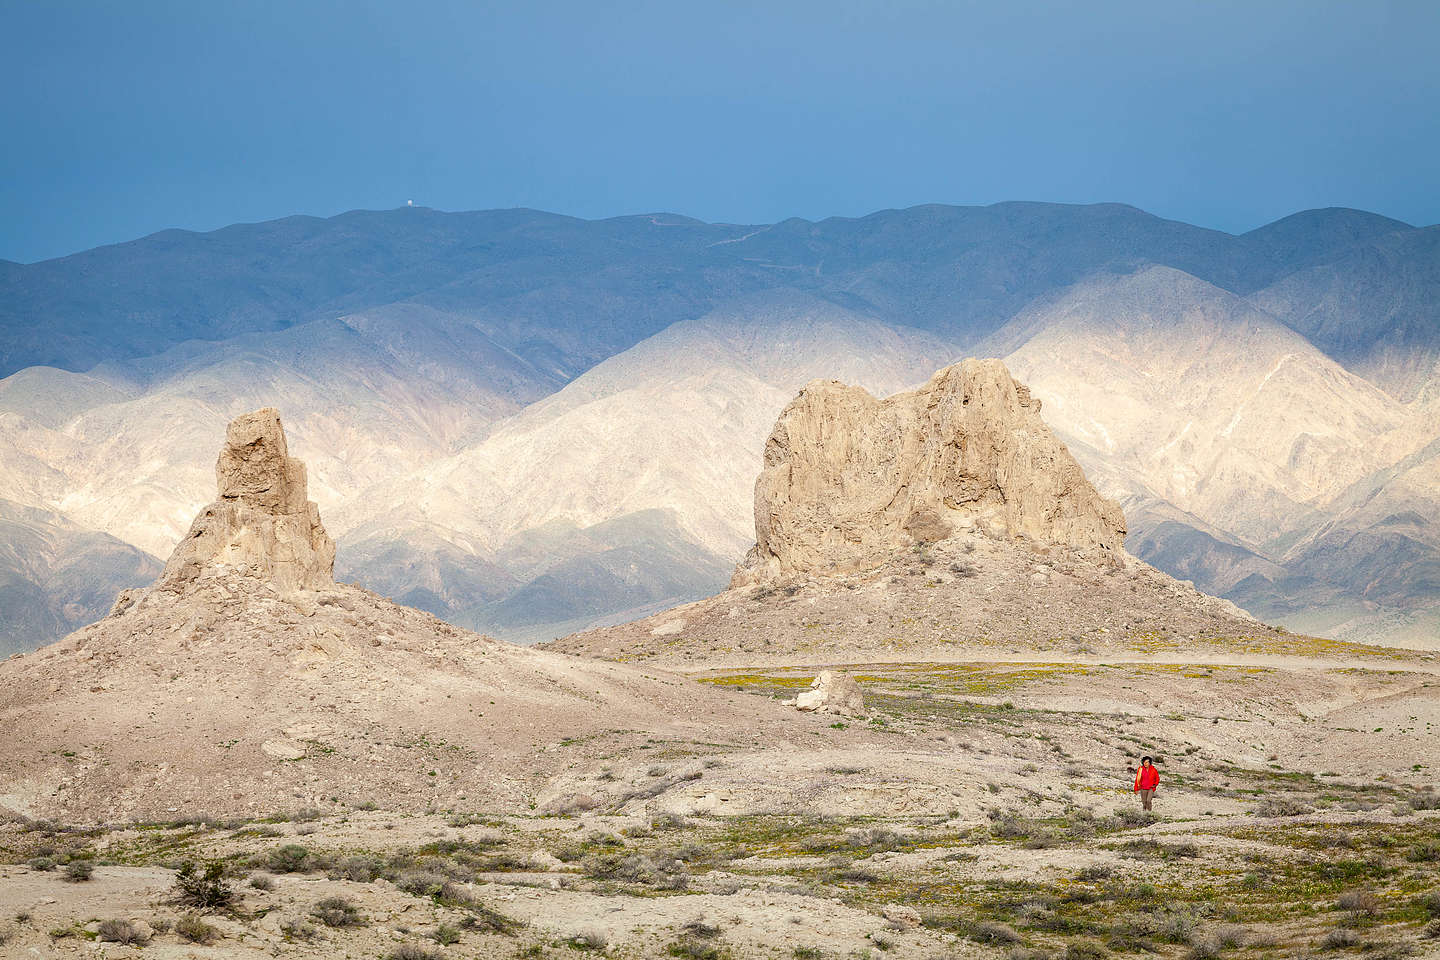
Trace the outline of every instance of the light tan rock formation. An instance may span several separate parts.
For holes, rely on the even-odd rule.
[[[812,682],[810,688],[800,693],[793,703],[797,710],[855,716],[864,713],[864,697],[860,686],[850,675],[824,669]]]
[[[608,806],[633,800],[580,773],[633,754],[643,770],[653,765],[652,738],[699,743],[810,743],[818,724],[780,705],[619,665],[588,661],[506,643],[467,631],[332,577],[334,547],[306,493],[304,466],[289,456],[279,416],[265,408],[231,422],[217,465],[218,499],[203,509],[154,587],[124,591],[107,617],[36,651],[0,660],[0,826],[19,815],[88,823],[159,819],[181,810],[250,818],[293,807],[371,803],[416,813],[433,807],[534,810],[561,796],[592,795]],[[55,759],[82,742],[92,755],[74,765]]]
[[[996,360],[968,360],[940,370],[922,389],[878,400],[863,389],[831,381],[813,381],[784,409],[766,444],[763,469],[755,488],[756,543],[737,572],[734,585],[804,574],[841,572],[874,566],[915,545],[940,541],[969,530],[1067,547],[1085,553],[1118,555],[1123,549],[1126,522],[1118,505],[1098,494],[1071,455],[1040,417],[1040,403]]]
[[[269,581],[282,595],[301,590],[319,590],[333,585],[334,544],[322,526],[317,505],[307,499],[306,469],[303,461],[289,456],[285,436],[277,410],[266,408],[237,417],[228,425],[225,442],[215,466],[219,498],[203,509],[173,552],[157,585],[163,589],[179,590],[205,576],[231,571]]]

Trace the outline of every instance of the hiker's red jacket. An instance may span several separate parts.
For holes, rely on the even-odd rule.
[[[1157,788],[1159,777],[1158,770],[1154,765],[1146,766],[1142,765],[1137,772],[1134,791],[1145,790],[1153,790]]]

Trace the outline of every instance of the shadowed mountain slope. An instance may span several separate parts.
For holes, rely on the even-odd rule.
[[[147,583],[161,571],[157,559],[111,536],[82,528],[52,512],[0,499],[0,653],[1,657],[35,648],[35,639],[61,635],[100,618],[110,607],[119,591]]]
[[[1440,397],[1440,226],[1387,235],[1348,250],[1332,260],[1299,270],[1254,295],[1256,303],[1308,338],[1330,356],[1404,400]]]
[[[678,320],[702,315],[717,304],[748,291],[789,287],[846,298],[875,316],[963,339],[989,333],[1033,297],[1069,285],[1098,270],[1154,262],[1176,267],[1227,289],[1246,292],[1354,243],[1407,227],[1382,217],[1348,210],[1310,211],[1239,237],[1162,219],[1121,204],[1004,203],[985,207],[924,206],[814,222],[797,219],[757,226],[710,224],[667,213],[590,222],[526,209],[451,213],[419,208],[351,212],[330,218],[294,217],[200,234],[174,230],[37,264],[12,266],[0,274],[0,376],[40,363],[82,371],[104,361],[151,355],[191,339],[218,340],[407,301],[459,315],[545,374],[566,379]]]

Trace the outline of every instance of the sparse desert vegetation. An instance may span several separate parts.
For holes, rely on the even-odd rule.
[[[4,909],[28,917],[9,928],[12,943],[39,942],[78,955],[89,941],[216,944],[237,955],[338,949],[379,957],[576,956],[720,958],[815,956],[1109,958],[1299,957],[1312,955],[1418,956],[1440,938],[1440,815],[1425,784],[1399,773],[1356,777],[1289,767],[1288,723],[1302,736],[1315,721],[1278,720],[1267,697],[1285,697],[1283,665],[1259,675],[1226,665],[852,664],[866,692],[868,716],[840,730],[817,718],[813,766],[790,767],[792,786],[818,790],[807,802],[767,811],[743,787],[772,756],[659,740],[627,757],[612,757],[572,783],[594,802],[528,813],[438,809],[425,815],[340,805],[314,814],[74,827],[16,820],[0,830]],[[1173,675],[1187,679],[1185,705],[1168,702],[1164,716],[1070,707],[1071,686],[1084,686],[1095,703],[1108,689]],[[1275,715],[1262,754],[1249,756],[1244,735],[1224,735],[1205,705],[1210,692],[1253,699],[1252,711]],[[909,795],[874,744],[879,736],[894,754],[934,751],[959,778],[938,777],[916,758],[906,769],[946,796],[911,813],[896,808]],[[704,674],[710,686],[740,689],[758,704],[793,695],[808,669]],[[64,898],[71,863],[118,886],[114,920],[94,920]],[[1129,789],[1127,763],[1142,752],[1160,758],[1164,778],[1154,814],[1140,812]],[[1381,695],[1405,682],[1400,674],[1360,674]],[[845,814],[840,801],[878,791],[889,798]],[[712,792],[748,806],[716,811]]]

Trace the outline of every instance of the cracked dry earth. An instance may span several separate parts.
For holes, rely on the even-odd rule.
[[[1434,791],[1440,706],[1440,666],[1434,655],[1360,649],[1342,663],[1283,638],[1270,650],[1131,651],[1123,656],[967,648],[950,660],[828,663],[856,676],[868,700],[864,716],[800,716],[783,705],[827,662],[814,653],[789,664],[699,666],[658,677],[752,718],[752,739],[666,735],[556,741],[540,752],[546,776],[522,802],[438,793],[425,808],[396,809],[354,793],[264,797],[276,808],[221,818],[193,806],[159,817],[87,821],[15,816],[0,832],[0,932],[5,956],[261,957],[942,957],[1089,958],[1112,957],[1422,957],[1440,954],[1440,796]],[[220,862],[235,903],[207,910],[178,900],[175,868],[185,861]],[[1157,756],[1163,777],[1153,817],[1142,816],[1128,788],[1139,755]],[[151,937],[145,946],[111,943],[117,920],[143,922]],[[191,943],[177,931],[197,932],[196,918],[213,929],[213,943]],[[94,863],[91,880],[66,879],[75,861]]]

